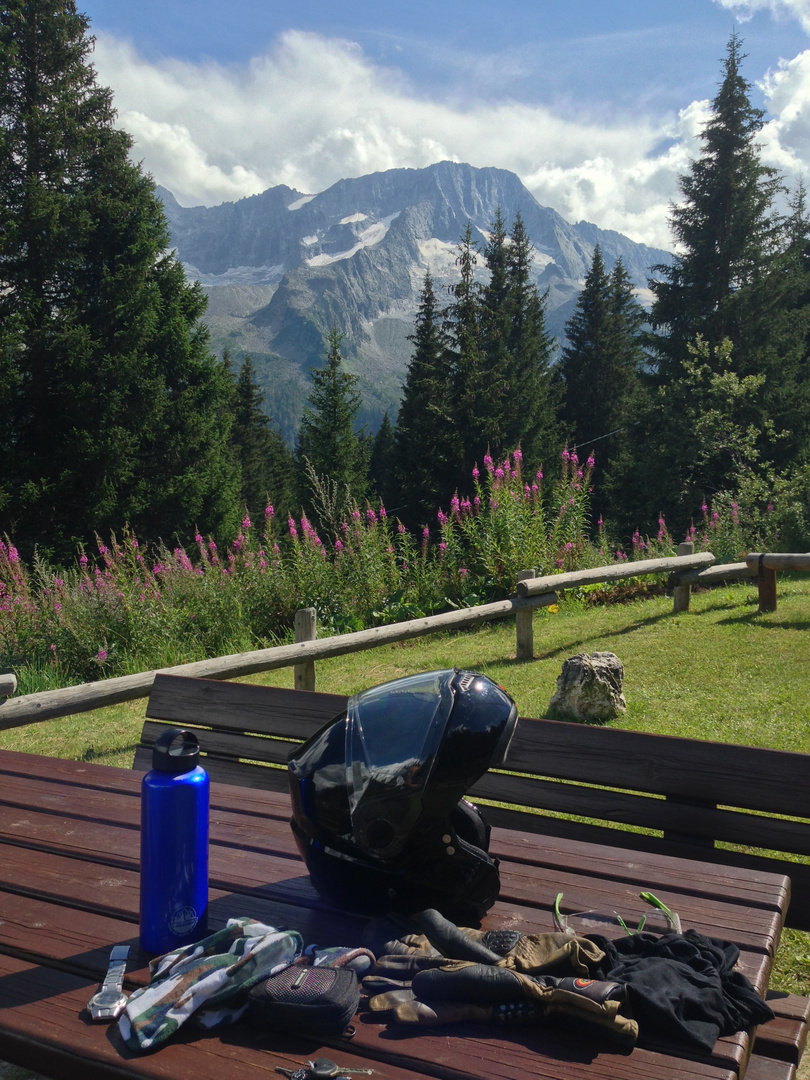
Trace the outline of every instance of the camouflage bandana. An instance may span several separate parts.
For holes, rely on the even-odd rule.
[[[303,940],[296,931],[281,931],[246,917],[229,920],[225,928],[195,943],[150,961],[151,983],[131,994],[119,1021],[119,1030],[128,1047],[138,1052],[158,1047],[194,1014],[194,1023],[208,1028],[238,1020],[247,1007],[247,993],[253,985],[290,965],[302,954]]]

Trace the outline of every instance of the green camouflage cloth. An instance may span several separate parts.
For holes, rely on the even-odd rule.
[[[232,1022],[240,1017],[247,1007],[247,993],[253,985],[292,964],[303,952],[303,940],[297,931],[282,931],[245,917],[228,920],[226,928],[183,948],[150,961],[151,982],[131,995],[119,1020],[119,1030],[128,1047],[139,1052],[158,1047],[193,1015],[195,1023],[208,1027]]]

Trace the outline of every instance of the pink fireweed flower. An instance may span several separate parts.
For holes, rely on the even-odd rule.
[[[98,547],[99,553],[103,556],[108,553],[108,549],[103,543],[99,543]]]
[[[476,495],[474,498],[473,503],[476,509],[480,509],[481,501],[480,496]]]
[[[429,538],[429,529],[426,525],[424,528],[423,526],[422,536],[423,540],[427,541]]]
[[[134,549],[138,549],[139,545],[138,539],[134,538],[130,541],[130,546]]]
[[[539,489],[538,484],[534,482],[531,486],[532,495],[536,495],[538,493]]]
[[[377,517],[375,512],[373,508],[368,507],[366,511],[366,517],[369,523],[377,523]]]
[[[701,509],[704,516],[707,515],[708,511],[708,507],[705,501],[702,505]]]
[[[538,469],[537,473],[536,474],[536,482],[541,483],[543,479],[543,474],[541,469]]]
[[[575,449],[571,453],[570,459],[573,465],[578,465],[578,457]]]
[[[477,482],[480,476],[480,472],[476,464],[472,471],[472,476],[475,482]]]
[[[447,545],[445,541],[441,541],[438,546],[440,551],[444,553],[447,549]]]
[[[251,522],[249,516],[246,515],[242,522],[242,528],[245,530],[249,530],[251,527]]]
[[[499,467],[494,470],[494,475],[497,481],[503,480],[505,476],[504,468]]]
[[[351,515],[352,519],[356,521],[361,519],[361,515],[360,510],[356,508],[352,510]]]
[[[486,454],[483,459],[484,465],[490,472],[493,468],[493,460],[490,454]]]
[[[97,656],[97,660],[101,663],[107,660],[108,654],[107,650],[102,648],[98,650]]]
[[[767,511],[768,513],[772,513],[774,509],[773,503],[769,502],[767,505]]]
[[[440,508],[437,514],[437,519],[440,526],[444,526],[448,522],[448,518]]]
[[[522,461],[523,457],[521,449],[519,447],[513,451],[513,458],[516,463]]]
[[[83,553],[80,557],[79,562],[82,568],[85,568],[88,564],[88,557]]]
[[[195,535],[195,542],[198,546],[203,544],[203,538],[202,536],[198,531]]]
[[[601,515],[600,515],[598,519],[597,525],[600,530],[603,526],[603,519]]]
[[[397,529],[397,530],[400,535],[404,534],[406,530],[404,525],[402,522],[398,522]]]
[[[570,452],[566,446],[562,452],[561,458],[564,462],[568,462],[571,458]]]
[[[49,647],[51,652],[55,653],[56,651],[56,645],[55,643],[51,643]]]
[[[490,507],[493,509],[497,509],[499,505],[499,501],[494,498],[490,498]]]
[[[344,544],[340,539],[336,539],[334,546],[337,553],[341,553],[344,549]]]
[[[565,550],[570,552],[573,548],[573,543],[569,541],[565,545]]]
[[[459,568],[459,573],[462,578],[466,577],[469,573],[468,569],[464,567],[460,567],[462,568]]]
[[[294,539],[297,539],[298,535],[296,524],[291,515],[288,519],[288,528],[290,536]]]
[[[58,612],[62,610],[62,605],[60,602],[56,601],[53,605],[53,611]]]
[[[595,462],[595,458],[592,452],[587,459],[586,464],[587,468],[593,469]]]
[[[265,518],[274,518],[274,508],[272,504],[268,504],[265,508],[264,515],[265,513]]]
[[[381,502],[379,509],[379,515],[380,519],[385,520],[387,519],[387,514],[386,509]]]
[[[451,499],[450,507],[453,514],[459,514],[460,510],[460,501],[458,495],[455,493]]]

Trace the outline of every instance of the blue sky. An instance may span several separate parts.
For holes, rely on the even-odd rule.
[[[583,218],[662,247],[668,243],[667,206],[677,195],[677,177],[700,147],[696,139],[720,75],[720,62],[731,30],[740,32],[748,55],[744,70],[769,121],[763,135],[763,156],[793,181],[810,164],[810,0],[542,0],[373,2],[366,0],[154,0],[78,0],[98,40],[94,59],[101,81],[112,87],[121,124],[136,138],[134,156],[185,205],[233,200],[282,182],[304,193],[319,191],[341,178],[392,167],[419,167],[444,158],[513,169],[540,201],[575,221]]]

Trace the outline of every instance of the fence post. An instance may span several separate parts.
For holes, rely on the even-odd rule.
[[[687,585],[676,585],[673,589],[673,613],[688,611],[690,606],[691,586]],[[694,544],[689,541],[678,544],[677,550],[677,556],[687,556],[693,554],[694,550]]]
[[[9,697],[13,696],[16,691],[17,685],[17,681],[16,676],[12,673],[0,674],[0,705]]]
[[[296,643],[313,640],[317,637],[317,610],[313,607],[296,610],[294,625]],[[315,690],[316,680],[314,660],[294,665],[294,686],[296,690]]]
[[[765,555],[760,553],[758,563],[758,589],[759,613],[766,613],[776,611],[777,605],[776,570],[765,566],[764,563]]]
[[[516,661],[522,661],[533,660],[533,609],[530,608],[516,612],[515,616],[516,638]],[[517,576],[518,581],[534,578],[536,574],[534,569],[520,571]]]

